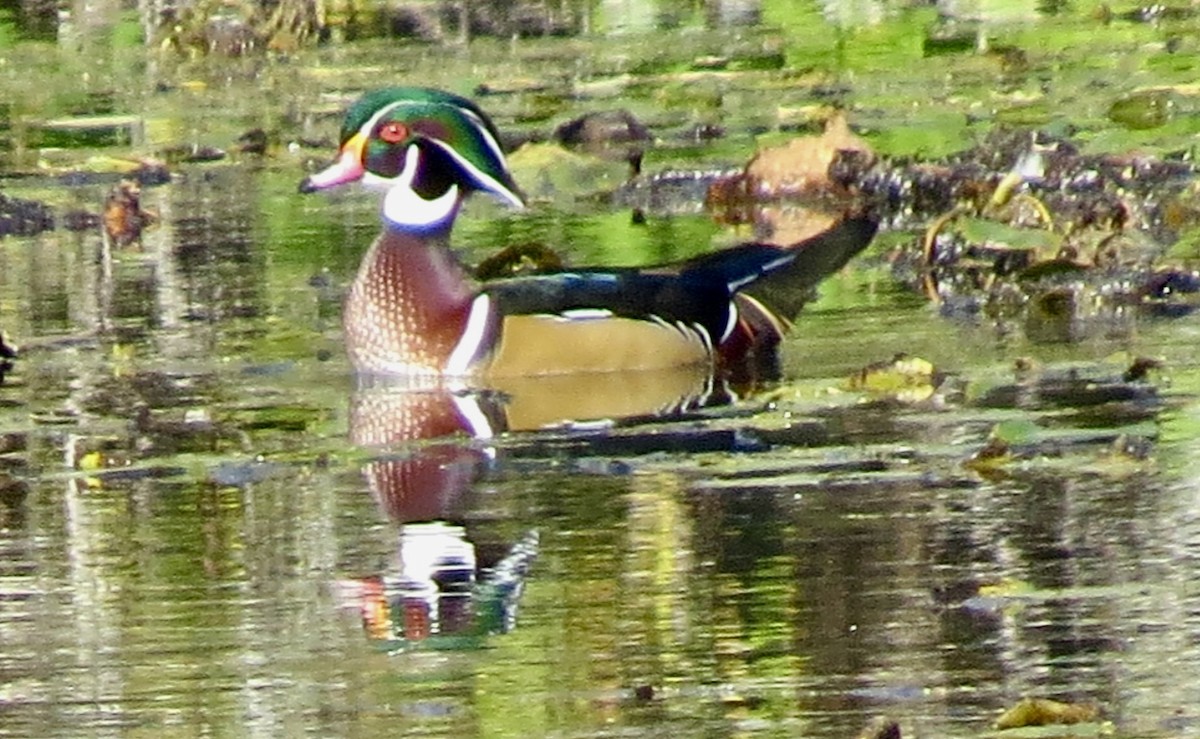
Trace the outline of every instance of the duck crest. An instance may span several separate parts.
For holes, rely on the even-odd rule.
[[[350,289],[343,317],[348,352],[357,367],[370,367],[379,372],[413,375],[442,375],[446,370],[446,358],[452,354],[464,332],[471,310],[474,294],[470,281],[442,238],[430,239],[387,228],[371,246]]]

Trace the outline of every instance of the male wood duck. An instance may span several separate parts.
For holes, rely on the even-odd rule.
[[[369,92],[352,104],[345,117],[336,162],[300,182],[300,192],[309,193],[356,181],[381,191],[383,230],[364,258],[348,295],[344,313],[345,337],[350,358],[359,372],[482,383],[504,377],[728,365],[776,346],[789,323],[742,290],[767,276],[792,275],[797,289],[811,288],[870,242],[876,223],[868,218],[847,218],[826,233],[789,247],[749,243],[675,264],[637,268],[588,268],[475,283],[448,247],[451,231],[465,197],[481,191],[515,208],[524,208],[524,199],[508,171],[495,126],[472,101],[434,88],[395,87]]]

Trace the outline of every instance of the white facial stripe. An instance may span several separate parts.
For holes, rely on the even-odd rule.
[[[462,376],[468,374],[472,364],[478,357],[487,333],[491,315],[490,297],[485,293],[476,297],[472,303],[466,326],[462,336],[452,352],[445,368],[445,374],[453,376]]]
[[[368,137],[375,127],[378,122],[386,115],[395,109],[404,105],[409,104],[405,101],[397,101],[379,109],[359,130],[364,137]]]
[[[478,168],[471,162],[458,153],[455,149],[444,142],[436,139],[429,139],[430,142],[437,145],[461,167],[470,173],[473,178],[484,185],[488,192],[502,199],[511,206],[515,208],[523,208],[524,204],[519,197],[506,186]],[[504,161],[501,155],[500,162]]]
[[[398,177],[392,180],[369,174],[364,177],[364,184],[370,187],[385,187],[386,191],[383,203],[383,214],[388,221],[398,226],[424,230],[429,230],[454,220],[460,201],[458,185],[452,185],[444,194],[433,200],[426,200],[413,190],[412,186],[420,163],[420,149],[413,143],[406,152],[404,168]]]
[[[464,108],[459,108],[459,110],[472,120],[476,125],[477,129],[488,145],[496,159],[502,162],[504,161],[504,154],[498,142],[491,134],[487,124],[474,112]]]

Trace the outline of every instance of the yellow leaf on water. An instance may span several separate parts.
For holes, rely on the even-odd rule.
[[[981,596],[994,597],[1003,597],[1017,595],[1030,592],[1034,589],[1032,585],[1027,582],[1011,578],[1004,578],[994,584],[980,585],[978,593]]]
[[[78,461],[78,468],[81,470],[94,470],[104,468],[104,462],[103,457],[99,451],[94,451],[81,456]]]
[[[848,389],[880,395],[889,395],[905,401],[915,401],[924,399],[932,395],[935,388],[935,370],[933,365],[926,360],[901,353],[896,355],[891,361],[872,364],[865,367],[847,380]]]
[[[1047,699],[1026,697],[1003,713],[995,722],[994,728],[998,730],[1057,724],[1075,724],[1095,721],[1099,716],[1099,709],[1096,705],[1065,703]]]

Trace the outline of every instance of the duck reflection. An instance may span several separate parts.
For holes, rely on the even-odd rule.
[[[610,373],[510,379],[484,391],[414,387],[391,378],[361,377],[350,402],[350,436],[353,443],[380,453],[362,469],[369,488],[384,513],[398,525],[398,546],[393,560],[383,574],[337,583],[342,606],[359,612],[368,635],[396,649],[436,638],[475,636],[509,630],[513,626],[524,579],[537,554],[538,532],[530,531],[517,540],[477,546],[473,539],[490,535],[466,525],[476,481],[500,463],[495,438],[503,432],[575,427],[590,428],[638,418],[663,418],[700,407],[728,403],[735,394],[705,368],[680,368],[665,372]]]
[[[479,561],[476,546],[468,539],[465,528],[443,522],[407,523],[400,528],[399,541],[394,561],[384,573],[363,578],[343,580],[337,583],[339,600],[343,608],[358,611],[366,634],[394,649],[415,645],[430,639],[466,638],[510,631],[514,626],[525,579],[538,553],[538,533],[529,532],[514,543],[503,558],[486,565]]]
[[[459,514],[466,502],[460,500],[484,466],[493,464],[496,452],[491,440],[503,432],[566,428],[590,428],[638,418],[660,418],[702,406],[727,403],[734,395],[703,368],[690,367],[660,372],[605,373],[509,379],[481,392],[414,388],[389,379],[362,379],[350,402],[350,436],[355,445],[387,451],[388,455],[366,465],[369,487],[390,519],[398,523],[431,520]]]

